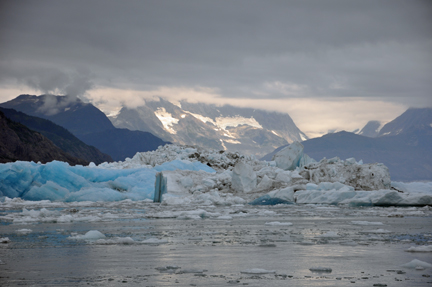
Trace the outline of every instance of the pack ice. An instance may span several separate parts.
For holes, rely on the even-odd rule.
[[[155,177],[157,172],[162,172],[167,181],[167,193],[163,195],[163,203],[168,204],[182,204],[227,205],[249,203],[258,205],[291,204],[345,204],[353,206],[384,206],[388,205],[403,206],[432,205],[432,182],[410,183],[391,182],[389,172],[384,164],[364,164],[352,158],[344,160],[337,158],[323,159],[318,162],[304,154],[302,144],[295,142],[275,155],[272,161],[259,161],[253,156],[245,156],[238,153],[178,145],[167,145],[159,147],[156,151],[138,153],[132,158],[127,158],[122,162],[104,163],[97,166],[92,163],[88,166],[70,166],[66,163],[56,161],[45,164],[29,162],[20,162],[0,164],[0,197],[21,198],[28,200],[75,201],[89,201],[150,200],[154,199]]]

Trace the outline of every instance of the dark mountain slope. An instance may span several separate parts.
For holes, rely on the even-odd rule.
[[[426,127],[431,127],[432,123],[432,108],[410,108],[401,115],[392,121],[383,126],[380,131],[378,136],[391,136],[399,134],[410,130],[415,129]]]
[[[113,155],[113,159],[117,161],[123,160],[127,157],[133,157],[137,151],[146,151],[158,149],[158,146],[167,144],[169,142],[165,142],[151,134],[151,133],[139,131],[131,131],[127,129],[115,129],[94,133],[90,133],[82,136],[83,141],[90,144],[98,147],[103,152]]]
[[[73,157],[56,146],[48,139],[39,133],[31,130],[22,124],[11,121],[0,110],[0,132],[1,136],[0,143],[0,163],[13,162],[18,160],[40,162],[44,163],[56,160],[67,162],[72,165],[78,164],[87,165],[87,161]]]
[[[84,103],[78,99],[65,96],[44,95],[40,96],[26,95],[22,95],[10,101],[0,104],[1,107],[14,109],[30,115],[44,118],[50,120],[59,125],[67,129],[79,139],[85,143],[94,146],[101,151],[109,154],[115,160],[125,160],[124,156],[131,157],[137,152],[143,152],[152,150],[156,147],[168,143],[163,141],[159,138],[149,133],[138,131],[132,131],[125,129],[119,130],[115,128],[105,114],[89,103]],[[116,134],[120,138],[115,138]]]
[[[114,129],[114,127],[104,113],[91,104],[82,102],[79,98],[72,99],[66,96],[43,95],[39,96],[31,95],[21,95],[10,101],[1,104],[1,107],[6,108],[14,109],[29,115],[47,119],[65,128],[79,138],[81,135],[94,132],[98,132],[110,129]]]
[[[40,133],[52,141],[59,148],[73,156],[91,162],[98,164],[106,161],[110,162],[114,160],[108,155],[101,152],[95,147],[87,145],[76,137],[66,129],[48,120],[37,117],[27,115],[21,112],[10,109],[0,108],[0,112],[2,110],[6,117],[15,122],[21,123],[31,129]]]
[[[432,180],[432,155],[431,151],[432,143],[432,128],[426,128],[422,129],[412,130],[396,136],[388,137],[371,138],[362,136],[347,132],[340,132],[332,134],[328,134],[320,138],[315,138],[302,142],[304,148],[304,152],[314,159],[319,160],[325,157],[327,158],[338,157],[342,159],[353,157],[366,163],[384,163],[389,169],[392,180],[408,181],[419,180]],[[265,156],[264,160],[271,160],[274,153],[283,148],[283,146],[272,153]]]
[[[380,136],[374,138],[362,136],[347,132],[341,132],[327,135],[302,142],[304,146],[304,152],[313,158],[319,160],[325,157],[327,158],[338,157],[342,159],[353,157],[366,163],[372,163],[377,162],[384,163],[389,169],[392,180],[410,181],[419,180],[432,180],[432,108],[426,108],[418,109],[410,108],[400,116],[385,125],[380,132]],[[274,154],[286,146],[280,147],[271,153],[263,157],[264,160],[270,160]]]

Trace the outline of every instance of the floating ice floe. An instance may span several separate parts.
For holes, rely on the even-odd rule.
[[[6,244],[11,242],[11,240],[7,237],[3,237],[1,238],[0,239],[0,244]]]
[[[425,245],[423,246],[412,246],[406,250],[404,251],[411,252],[432,252],[432,245]]]
[[[410,268],[414,268],[412,269],[419,267],[424,268],[428,268],[432,267],[432,264],[416,259],[413,260],[407,263],[402,265],[403,267]]]
[[[269,270],[258,268],[254,268],[250,269],[242,270],[241,273],[248,274],[253,274],[257,275],[262,274],[267,274],[276,273],[276,271],[274,270]]]
[[[104,234],[97,230],[91,230],[89,231],[83,235],[73,235],[67,238],[67,239],[74,240],[94,240],[103,239],[107,237]]]
[[[324,267],[313,267],[308,269],[312,272],[321,273],[330,273],[332,272],[332,268]]]
[[[121,244],[126,245],[138,243],[130,237],[113,237],[115,238],[105,239],[99,239],[95,241],[94,240],[94,244],[103,245],[110,245]]]
[[[18,229],[20,230],[16,230],[16,234],[17,233],[21,235],[26,235],[32,232],[32,230],[30,229]]]

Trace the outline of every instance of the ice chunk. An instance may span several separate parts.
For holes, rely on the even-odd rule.
[[[332,272],[332,268],[324,267],[313,267],[309,269],[311,272],[324,273],[330,273]]]
[[[269,270],[258,268],[251,268],[253,269],[248,269],[241,271],[241,273],[248,274],[269,274],[277,272],[274,270]]]
[[[274,190],[265,195],[258,198],[249,203],[249,204],[254,205],[266,205],[287,204],[293,204],[294,202],[294,190],[298,190],[302,188],[304,188],[304,186],[292,186],[281,189]]]
[[[296,141],[291,144],[278,152],[273,156],[272,161],[275,161],[277,167],[286,170],[293,170],[297,167],[299,166],[301,158],[303,157],[303,145]]]
[[[432,245],[425,245],[423,246],[412,246],[406,250],[404,251],[411,252],[432,252]]]
[[[268,190],[272,187],[273,183],[273,181],[266,175],[264,175],[264,176],[258,185],[256,189],[256,191],[261,191]]]
[[[20,230],[16,230],[16,233],[23,235],[25,235],[30,233],[33,231],[30,229],[18,229]]]
[[[385,165],[377,163],[373,164],[361,164],[354,163],[347,165],[342,161],[333,161],[324,159],[317,163],[313,163],[309,164],[300,172],[303,177],[314,183],[318,184],[321,182],[339,182],[353,187],[357,190],[369,190],[390,189],[391,185],[390,176],[388,169]]]
[[[239,161],[235,166],[232,173],[232,188],[237,191],[241,192],[248,193],[252,191],[256,188],[257,184],[257,178],[256,173],[251,166],[246,163],[242,161]]]
[[[97,230],[91,230],[86,233],[87,234],[81,235],[77,235],[68,237],[68,239],[75,240],[96,240],[106,238],[106,236]]]
[[[428,268],[432,267],[432,264],[426,263],[428,262],[421,261],[417,259],[415,259],[407,263],[402,265],[403,267],[410,268],[415,268],[419,267]]]
[[[12,241],[7,237],[3,237],[1,238],[0,239],[0,243],[2,244],[6,244]]]

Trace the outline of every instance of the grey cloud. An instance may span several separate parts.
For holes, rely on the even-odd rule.
[[[330,96],[383,98],[410,104],[432,104],[430,98],[432,90],[429,78],[432,64],[429,56],[432,50],[432,4],[428,1],[369,1],[158,1],[41,1],[4,1],[0,10],[0,40],[2,47],[0,55],[0,79],[15,78],[46,91],[56,86],[73,94],[82,94],[95,84],[116,87],[138,89],[161,86],[204,86],[217,88],[225,98],[326,97]],[[307,87],[307,93],[293,95],[266,88],[266,83],[277,82]],[[87,67],[95,76],[89,81],[84,77],[71,78],[69,71]],[[42,72],[47,66],[57,73],[51,74]]]

